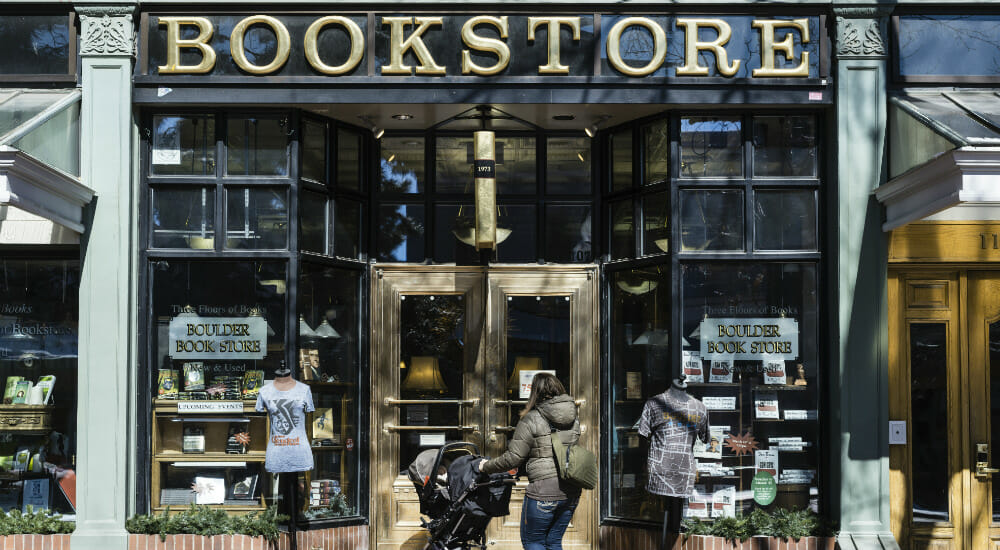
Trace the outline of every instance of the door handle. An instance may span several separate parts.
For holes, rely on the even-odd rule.
[[[994,473],[1000,473],[1000,468],[996,468],[990,467],[989,458],[989,444],[985,443],[978,443],[976,446],[976,471],[975,475],[978,477],[985,478],[991,477]]]

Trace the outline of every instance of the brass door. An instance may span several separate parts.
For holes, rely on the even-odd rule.
[[[1000,494],[993,496],[992,469],[993,433],[1000,443],[1000,273],[961,270],[947,271],[924,270],[890,273],[890,418],[906,421],[906,445],[890,445],[890,455],[893,531],[903,548],[982,549],[1000,547]]]
[[[553,370],[578,402],[584,446],[597,451],[597,334],[596,275],[594,268],[518,267],[463,268],[434,266],[394,267],[375,267],[372,309],[373,332],[372,421],[372,535],[377,548],[423,548],[427,532],[421,527],[417,493],[404,472],[417,453],[459,439],[477,444],[485,456],[496,456],[503,452],[525,400],[520,387],[522,371]],[[520,506],[526,484],[524,479],[514,490],[509,517],[494,519],[486,533],[492,549],[521,548],[519,533]],[[564,540],[566,548],[590,548],[596,536],[596,491],[587,491],[583,497]]]

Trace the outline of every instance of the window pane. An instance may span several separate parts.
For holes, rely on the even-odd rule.
[[[569,296],[515,296],[506,297],[501,306],[505,308],[506,329],[503,342],[506,365],[505,383],[507,400],[523,402],[524,398],[519,391],[521,372],[527,370],[550,370],[566,386],[572,378],[570,342],[570,318],[571,304]],[[506,405],[498,405],[498,422],[509,427],[516,426],[523,404],[510,403]],[[503,437],[510,438],[513,432],[501,432]]]
[[[611,135],[612,165],[612,182],[611,191],[614,192],[632,188],[632,131],[629,127],[628,129],[618,131]]]
[[[230,118],[227,125],[228,134],[227,145],[227,174],[232,175],[257,176],[288,176],[288,146],[290,130],[287,117],[277,118],[253,117],[251,118]]]
[[[537,247],[537,218],[535,205],[504,205],[499,206],[497,259],[501,262],[531,262],[538,260]]]
[[[301,177],[322,183],[326,182],[327,125],[309,120],[303,120],[303,138],[301,143],[302,151]]]
[[[646,195],[642,200],[644,234],[643,255],[669,252],[669,245],[671,229],[670,224],[670,215],[669,196],[667,192]]]
[[[18,258],[7,252],[0,268],[0,377],[11,390],[12,401],[6,401],[5,421],[14,418],[37,420],[44,415],[51,425],[49,431],[24,431],[25,426],[4,426],[3,444],[8,461],[0,487],[4,499],[0,510],[21,509],[22,493],[29,487],[27,479],[42,480],[54,489],[65,474],[71,474],[76,467],[78,372],[79,262],[75,260],[43,260]],[[74,507],[55,489],[46,507],[62,514],[75,514]],[[55,382],[47,395],[44,390],[41,404],[32,400],[30,390],[24,387],[33,383],[44,388],[46,378]],[[13,463],[26,461],[32,454],[35,461],[44,460],[38,471],[25,467],[19,472]],[[33,403],[45,412],[15,412],[8,409],[24,408]],[[17,390],[18,379],[23,388]],[[24,391],[25,398],[16,397]]]
[[[683,251],[732,250],[744,250],[744,219],[743,190],[715,190],[711,191],[685,190],[680,192],[681,235]]]
[[[384,137],[380,140],[381,154],[381,165],[380,192],[387,193],[422,193],[425,187],[424,146],[424,137]]]
[[[457,193],[472,194],[474,190],[472,170],[474,158],[472,136],[454,137],[441,136],[436,139],[435,164],[436,169],[435,192],[440,193]]]
[[[497,190],[499,194],[535,194],[537,190],[537,140],[533,137],[496,137],[495,153],[497,160],[496,168],[497,180]]]
[[[793,191],[755,191],[755,248],[759,250],[818,250],[816,192],[812,190],[795,190]]]
[[[322,194],[308,191],[302,191],[300,196],[299,211],[299,250],[326,254],[326,233],[327,229],[326,206],[326,196]]]
[[[416,262],[423,261],[425,257],[425,217],[423,204],[384,204],[379,207],[379,216],[376,229],[376,258],[380,261],[405,262]]]
[[[361,186],[361,150],[362,142],[360,133],[339,128],[337,146],[337,185],[339,189],[360,190]]]
[[[639,420],[645,401],[668,388],[670,377],[669,335],[671,299],[670,269],[668,265],[618,272],[611,275],[611,347],[613,416],[611,426],[611,511],[612,516],[659,521],[663,518],[662,510],[648,505],[649,497],[646,491],[646,463],[649,443],[633,428]]]
[[[472,367],[465,364],[465,344],[466,302],[463,295],[440,295],[403,295],[400,307],[400,326],[408,328],[400,332],[400,398],[408,400],[463,399],[464,373]],[[457,424],[455,405],[406,405],[400,412],[400,424],[412,426],[444,426]],[[420,451],[426,449],[427,445],[421,445],[418,431],[407,432],[400,432],[399,471],[404,471]],[[463,435],[457,431],[444,431],[446,441],[461,441]]]
[[[610,251],[612,259],[635,257],[635,232],[633,214],[633,200],[628,200],[611,202],[610,211],[611,230],[610,239]]]
[[[359,327],[361,274],[357,271],[322,267],[304,263],[299,281],[299,318],[312,330],[300,331],[298,357],[298,379],[311,386],[316,410],[311,416],[309,434],[314,454],[313,479],[336,481],[341,494],[326,498],[343,498],[343,506],[325,505],[318,502],[303,514],[308,520],[357,514],[359,493],[359,453],[349,451],[346,446],[350,441],[359,442],[358,405],[359,401],[358,374],[362,369]]]
[[[548,205],[545,210],[546,216],[545,237],[545,260],[549,262],[564,263],[586,263],[591,262],[593,257],[592,240],[591,207],[587,205]]]
[[[226,249],[287,249],[288,226],[287,188],[232,188],[226,190],[227,200],[227,232]]]
[[[820,384],[819,341],[819,288],[816,264],[799,263],[685,263],[681,265],[682,319],[680,329],[682,352],[680,356],[690,393],[700,399],[708,408],[711,437],[709,443],[695,446],[694,453],[699,473],[696,491],[708,495],[730,490],[734,507],[718,511],[723,515],[745,515],[755,508],[751,486],[754,475],[764,471],[775,478],[782,507],[819,510],[821,450],[819,408]],[[734,451],[737,436],[752,437],[759,449],[738,456]]]
[[[75,36],[71,36],[69,30],[69,17],[64,13],[53,15],[17,15],[5,14],[0,20],[0,36],[4,37],[5,53],[0,59],[0,74],[11,75],[34,74],[60,74],[65,75],[69,73],[69,45],[71,39],[75,40]]]
[[[152,148],[150,154],[150,169],[152,175],[215,175],[215,119],[209,116],[154,116],[153,122]]]
[[[346,258],[357,259],[361,257],[360,243],[361,239],[361,206],[359,202],[341,198],[335,201],[334,255]]]
[[[930,441],[936,441],[935,445],[911,445],[912,466],[913,522],[949,522],[949,451],[948,401],[947,328],[944,323],[910,323],[909,328],[911,390],[910,403],[913,434]]]
[[[546,140],[547,149],[546,182],[548,194],[592,194],[591,142],[590,138],[551,137]]]
[[[810,177],[817,175],[816,121],[814,116],[768,116],[754,118],[754,139],[753,176]]]
[[[435,204],[434,209],[435,220],[434,241],[434,261],[441,263],[457,263],[461,265],[478,263],[479,255],[474,247],[475,239],[475,215],[473,206],[469,204]]]
[[[906,15],[898,17],[898,50],[899,74],[909,76],[927,75],[944,77],[961,76],[982,76],[995,78],[998,73],[996,61],[1000,52],[1000,45],[996,40],[996,30],[1000,24],[1000,15],[994,14],[971,15],[963,14],[947,15]]]
[[[155,188],[152,192],[152,248],[190,248],[200,250],[214,248],[215,191],[206,188],[184,189],[169,189]]]
[[[670,141],[668,120],[665,119],[643,127],[644,153],[644,185],[650,185],[668,180],[669,176]]]
[[[737,117],[682,117],[681,122],[680,147],[681,151],[681,177],[739,177],[743,175],[742,150],[741,119]]]

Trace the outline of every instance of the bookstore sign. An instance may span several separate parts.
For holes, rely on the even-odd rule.
[[[264,318],[259,316],[239,317],[201,317],[182,314],[171,319],[169,326],[169,356],[174,359],[263,359],[267,351],[267,324]]]
[[[784,317],[774,318],[705,318],[700,325],[701,357],[708,359],[719,358],[756,361],[768,360],[794,360],[799,357],[798,324],[795,319]]]

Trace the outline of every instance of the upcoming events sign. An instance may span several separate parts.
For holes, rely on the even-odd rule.
[[[734,360],[796,360],[799,355],[799,335],[798,324],[795,319],[783,317],[773,318],[705,318],[700,324],[700,356],[705,359],[722,358],[730,358]]]
[[[171,319],[169,326],[169,356],[174,359],[263,359],[267,352],[267,324],[262,316],[234,317],[203,317],[183,314]]]

